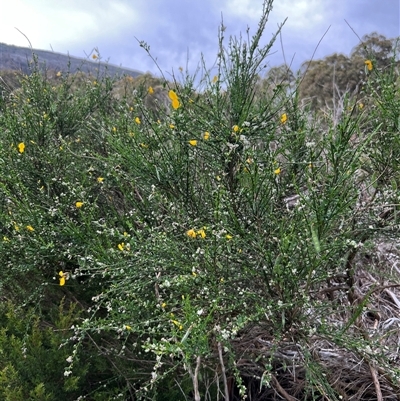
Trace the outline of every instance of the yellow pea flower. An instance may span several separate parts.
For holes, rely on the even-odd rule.
[[[177,94],[172,90],[170,90],[168,94],[168,95],[171,100],[171,101],[176,100],[178,99]]]
[[[97,180],[97,182],[102,183],[104,180],[104,178],[102,177],[98,177]]]
[[[126,330],[130,331],[131,330],[131,326],[127,325],[125,327]]]
[[[189,143],[191,146],[197,146],[197,140],[190,140]]]
[[[125,247],[125,245],[122,241],[122,243],[118,244],[118,249],[121,251],[123,251]]]
[[[233,236],[229,234],[228,234],[224,237],[228,240],[229,240],[233,238]]]
[[[180,107],[180,103],[178,99],[174,99],[173,101],[172,99],[172,106],[175,110],[179,108]]]
[[[27,230],[31,232],[35,231],[33,227],[31,225],[27,225],[26,228]]]
[[[280,120],[282,124],[285,124],[287,120],[287,114],[285,113],[284,112],[281,116]]]
[[[64,286],[67,279],[69,279],[69,273],[67,272],[60,271],[59,274],[60,278],[59,279],[59,284],[60,286]]]
[[[148,92],[150,95],[154,93],[154,89],[150,86],[148,89]]]
[[[210,138],[210,134],[207,130],[205,133],[204,131],[203,138],[204,140],[208,140]]]
[[[75,205],[76,207],[77,208],[81,208],[83,206],[83,202],[78,201],[78,203],[77,201]]]
[[[141,124],[141,121],[139,117],[136,117],[135,120],[136,125],[137,124]]]
[[[25,148],[25,144],[22,142],[18,144],[18,149],[19,153],[23,154],[22,153],[24,152]]]
[[[191,229],[187,231],[186,234],[188,237],[192,238],[196,238],[197,234],[196,234],[195,230]]]
[[[281,173],[281,169],[279,166],[278,168],[274,170],[274,174],[279,175]]]
[[[238,125],[234,125],[232,128],[235,133],[239,131],[239,126]]]
[[[367,60],[363,63],[368,67],[366,68],[370,71],[372,71],[373,67],[373,64],[371,60]]]
[[[219,76],[215,75],[212,80],[213,83],[216,83],[218,81],[218,77]]]
[[[168,94],[172,102],[172,106],[174,109],[178,109],[180,107],[180,103],[177,94],[172,90],[170,90]]]
[[[206,236],[205,230],[203,229],[197,231],[197,235],[198,235],[202,238],[204,239]]]

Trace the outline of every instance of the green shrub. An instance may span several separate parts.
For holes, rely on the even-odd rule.
[[[217,73],[206,72],[195,89],[196,78],[182,74],[182,82],[164,83],[171,103],[158,120],[144,98],[145,87],[132,99],[113,97],[113,80],[61,75],[56,87],[36,71],[24,80],[18,96],[0,114],[1,137],[0,180],[1,205],[0,284],[3,297],[13,300],[2,313],[1,381],[6,399],[66,399],[85,395],[88,399],[175,399],[193,394],[194,399],[216,399],[231,390],[240,398],[257,388],[268,398],[277,389],[278,375],[289,370],[280,348],[289,342],[303,358],[301,399],[338,398],[342,390],[323,364],[308,350],[317,336],[347,349],[386,368],[389,378],[399,373],[387,361],[387,354],[364,354],[368,344],[376,346],[375,339],[361,337],[357,323],[373,292],[357,296],[355,259],[367,241],[398,234],[397,161],[383,162],[399,151],[392,121],[397,115],[398,93],[389,88],[396,76],[384,72],[367,82],[372,89],[376,78],[385,83],[375,112],[365,116],[352,98],[345,99],[343,113],[325,124],[299,104],[298,91],[285,82],[261,93],[257,92],[259,79],[276,34],[266,46],[259,45],[273,1],[265,1],[259,28],[251,39],[231,38],[227,48],[224,44],[224,26],[220,31]],[[385,222],[378,212],[390,202],[395,218]],[[62,305],[54,319],[55,307],[64,295],[71,305],[67,312]],[[73,79],[82,80],[79,89],[73,86]],[[331,317],[341,315],[339,323]]]

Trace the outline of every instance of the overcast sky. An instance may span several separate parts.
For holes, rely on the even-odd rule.
[[[138,40],[148,42],[153,57],[157,59],[160,68],[166,75],[188,65],[190,72],[194,71],[203,54],[207,67],[212,67],[217,54],[218,32],[222,17],[227,28],[225,36],[246,34],[246,28],[250,27],[250,35],[255,33],[262,10],[262,0],[0,0],[0,42],[28,47],[28,41],[16,28],[26,35],[34,48],[64,53],[83,58],[97,48],[102,58],[114,64],[160,75],[154,63],[139,45]],[[295,70],[305,61],[310,59],[325,31],[329,29],[315,55],[317,59],[336,52],[347,54],[358,44],[358,39],[346,23],[345,19],[360,37],[374,31],[391,38],[400,36],[400,0],[275,0],[262,43],[267,43],[279,24],[288,19],[282,31],[282,35],[274,47],[274,54],[268,58],[270,66],[282,64],[285,58],[289,62],[294,58],[293,66]]]

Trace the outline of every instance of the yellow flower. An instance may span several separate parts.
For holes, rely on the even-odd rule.
[[[144,143],[140,143],[140,146],[143,148],[148,148],[148,145]]]
[[[97,182],[101,183],[105,180],[104,179],[103,177],[97,177]]]
[[[136,116],[135,121],[137,124],[141,124],[141,121],[139,117],[137,117]]]
[[[239,131],[239,126],[238,125],[234,125],[232,128],[235,133]]]
[[[19,227],[16,223],[14,226],[15,231],[19,231]]]
[[[274,174],[279,175],[281,173],[281,169],[279,166],[278,168],[274,170]]]
[[[364,106],[364,104],[363,103],[359,103],[359,109],[361,110]]]
[[[56,75],[58,77],[60,77],[62,75],[61,71],[58,71]]]
[[[18,149],[19,153],[23,154],[22,153],[24,152],[25,148],[25,144],[22,142],[18,144]]]
[[[183,327],[179,322],[175,320],[171,320],[171,322],[179,328],[180,331],[181,329],[182,331]]]
[[[34,232],[34,228],[30,225],[27,225],[26,228],[27,230],[32,232],[33,230]]]
[[[228,234],[224,237],[228,240],[229,240],[233,238],[233,236],[229,234]]]
[[[114,133],[118,130],[117,129],[116,127],[113,127],[112,130]]]
[[[83,202],[78,201],[78,203],[77,201],[75,205],[76,207],[77,208],[81,208],[83,206]]]
[[[127,325],[125,327],[126,330],[130,331],[131,330],[131,326]]]
[[[205,133],[204,131],[203,138],[204,140],[208,140],[210,138],[210,134],[207,130]]]
[[[172,129],[176,128],[175,127],[175,125],[171,124],[168,126]]]
[[[65,284],[66,279],[69,279],[69,273],[67,272],[60,271],[59,274],[60,278],[59,279],[59,284],[60,286],[64,286]]]
[[[196,230],[191,229],[187,231],[186,234],[188,236],[191,238],[196,238],[196,234],[197,235],[195,231]]]
[[[154,89],[150,86],[148,89],[148,92],[150,95],[154,93]]]
[[[284,113],[281,115],[280,122],[283,124],[285,124],[287,120],[287,115],[288,114]]]
[[[166,307],[166,303],[164,301],[161,305],[162,308],[165,308]]]
[[[4,236],[3,239],[3,241],[8,242],[9,240],[10,239],[6,236]]]
[[[213,83],[216,83],[218,81],[218,77],[219,76],[215,75],[212,80]]]
[[[97,58],[98,60],[98,56],[95,54],[93,54],[92,57],[92,59],[96,60]]]
[[[203,229],[197,231],[197,235],[198,235],[202,238],[204,239],[206,236],[205,230]]]
[[[363,63],[368,67],[366,68],[370,71],[372,71],[373,67],[373,64],[371,60],[367,60]]]
[[[180,107],[180,103],[178,97],[174,91],[172,90],[170,90],[168,95],[172,102],[172,106],[175,110],[176,109]]]
[[[189,143],[191,146],[197,146],[197,140],[190,140]]]
[[[179,108],[180,107],[180,103],[178,99],[174,99],[173,101],[172,99],[172,106],[175,110]]]
[[[178,99],[177,95],[176,94],[173,90],[170,90],[168,94],[168,95],[171,100],[172,101]]]
[[[123,243],[118,244],[118,249],[121,251],[123,251],[125,246],[126,245],[122,242]]]

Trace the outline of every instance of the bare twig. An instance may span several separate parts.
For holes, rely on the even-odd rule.
[[[272,374],[272,379],[273,383],[280,395],[286,399],[288,401],[298,401],[298,399],[294,397],[287,393],[279,383],[275,376],[273,375]]]
[[[218,350],[221,367],[222,376],[224,385],[225,399],[228,400],[229,400],[229,392],[226,375],[226,371],[223,359],[222,351],[222,347],[220,342],[218,342]]]
[[[370,364],[369,365],[371,373],[371,374],[376,391],[376,396],[377,401],[383,401],[383,398],[379,382],[377,375],[376,369]]]
[[[199,390],[198,381],[198,376],[201,362],[201,358],[199,355],[196,359],[196,366],[194,374],[192,369],[190,365],[187,366],[188,371],[192,379],[194,396],[194,400],[197,401],[201,401]]]

